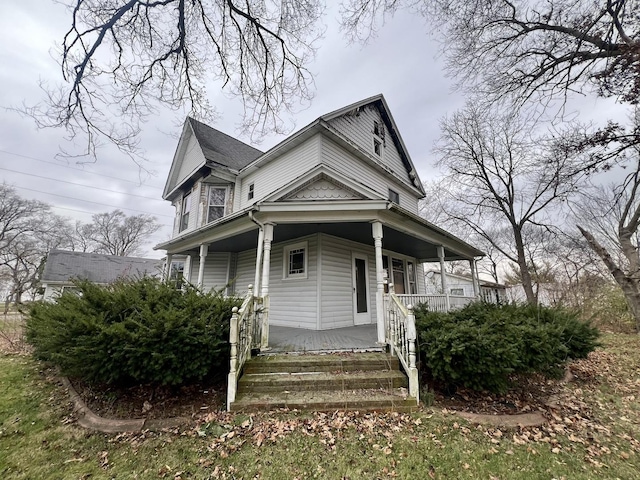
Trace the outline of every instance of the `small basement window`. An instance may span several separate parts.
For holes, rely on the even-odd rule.
[[[249,199],[247,200],[252,200],[254,197],[254,183],[251,183],[249,186],[247,198]]]
[[[397,204],[399,204],[399,193],[391,189],[388,189],[388,200],[389,200]]]
[[[284,248],[283,261],[284,265],[283,278],[288,279],[303,278],[307,278],[307,266],[308,262],[307,247],[307,242],[303,242],[297,244],[289,245]]]

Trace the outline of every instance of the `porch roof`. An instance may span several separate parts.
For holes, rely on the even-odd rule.
[[[156,246],[173,254],[193,252],[202,244],[209,244],[209,251],[239,252],[256,248],[258,225],[252,221],[252,217],[262,223],[275,223],[273,243],[283,242],[317,233],[322,233],[373,246],[371,222],[380,221],[383,225],[383,249],[403,254],[426,262],[438,260],[437,247],[443,245],[446,260],[461,260],[484,256],[483,252],[425,220],[388,201],[367,200],[357,201],[350,200],[345,202],[335,201],[301,202],[275,202],[258,204],[205,226],[199,229]]]

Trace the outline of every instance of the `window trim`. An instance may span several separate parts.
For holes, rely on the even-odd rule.
[[[390,188],[388,188],[388,200],[398,205],[400,205],[400,197],[398,192]]]
[[[191,209],[191,200],[192,192],[190,191],[183,195],[180,206],[180,215],[178,232],[182,232],[188,229],[189,225]],[[185,223],[185,216],[186,218],[186,226]],[[189,208],[184,208],[187,206]]]
[[[249,183],[248,189],[247,200],[249,201],[254,199],[255,193],[255,184],[253,181],[250,185]]]
[[[308,278],[308,256],[309,258],[308,241],[300,242],[283,246],[283,261],[282,259],[283,267],[283,280],[287,280],[304,279]],[[289,265],[290,263],[290,256],[291,252],[296,250],[303,250],[304,258],[304,265],[303,267],[304,271],[300,273],[290,273]]]
[[[207,192],[206,215],[206,224],[211,223],[224,217],[227,213],[227,204],[229,193],[229,187],[225,185],[217,185],[213,184],[208,186]],[[213,189],[224,190],[224,199],[222,205],[213,205],[214,207],[218,207],[222,206],[223,212],[221,216],[215,219],[211,220],[209,218],[209,213],[211,206],[211,190]]]

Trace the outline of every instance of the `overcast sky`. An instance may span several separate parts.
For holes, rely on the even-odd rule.
[[[144,173],[128,158],[113,148],[102,148],[96,163],[79,165],[72,161],[55,157],[65,145],[64,130],[38,130],[32,120],[23,117],[6,107],[34,104],[43,99],[38,81],[58,83],[62,80],[53,56],[53,44],[60,43],[68,27],[70,15],[63,7],[50,0],[1,0],[0,5],[0,118],[0,179],[15,187],[21,196],[44,201],[53,206],[56,214],[87,222],[92,214],[120,208],[127,214],[148,213],[155,215],[164,226],[151,240],[145,255],[159,258],[164,252],[154,252],[150,247],[169,238],[174,212],[170,204],[161,199],[162,188],[168,173],[183,119],[170,113],[157,116],[145,124],[141,145],[149,159],[148,169],[154,173],[150,176]],[[462,94],[452,92],[450,81],[445,78],[437,44],[428,33],[429,28],[422,18],[401,12],[387,22],[377,37],[366,46],[349,45],[337,28],[336,14],[329,11],[325,20],[328,28],[311,70],[316,76],[316,95],[311,106],[296,115],[296,127],[300,128],[325,113],[378,93],[384,94],[422,181],[429,180],[434,176],[432,146],[438,135],[438,122],[441,117],[461,107],[465,101]],[[222,114],[212,127],[237,137],[242,104],[213,89],[210,101]],[[264,151],[282,140],[282,136],[269,136],[256,146]],[[586,109],[593,114],[594,104],[587,102]]]

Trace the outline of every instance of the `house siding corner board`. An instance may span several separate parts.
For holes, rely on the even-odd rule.
[[[228,281],[227,277],[229,269],[229,265],[230,253],[226,252],[209,252],[205,260],[205,266],[203,282],[203,287],[205,291],[212,289],[221,289],[225,287]],[[189,280],[191,284],[197,284],[200,259],[197,255],[193,257],[191,272]]]
[[[380,137],[383,141],[384,145],[381,159],[381,163],[391,170],[397,176],[404,181],[411,182],[408,173],[390,133],[379,112],[375,106],[370,104],[361,110],[356,114],[346,114],[334,119],[330,120],[330,125],[345,136],[357,144],[361,150],[374,154],[373,147],[373,140],[374,122],[377,122],[382,131]]]
[[[318,147],[320,140],[320,136],[316,135],[290,151],[254,171],[243,178],[240,196],[240,208],[244,208],[262,199],[273,192],[289,183],[320,163],[318,152]],[[254,194],[253,199],[248,199],[249,188],[250,184],[254,184]]]
[[[328,138],[323,138],[322,143],[322,162],[328,166],[343,174],[349,178],[353,179],[379,193],[382,198],[387,198],[389,187],[399,192],[400,206],[414,214],[418,214],[418,197],[413,193],[403,187],[401,183],[393,179],[390,175],[386,175],[369,165],[343,149]]]

